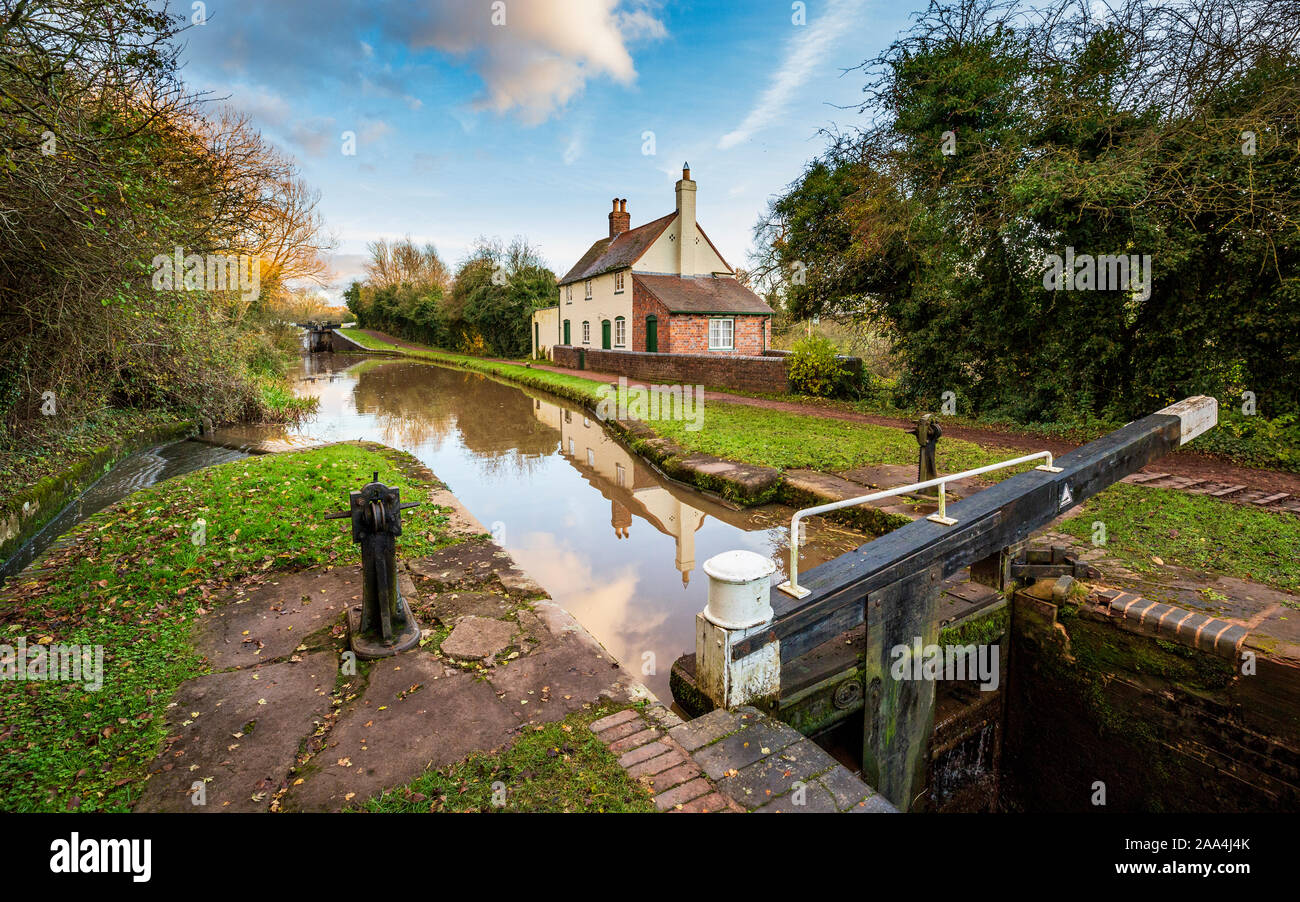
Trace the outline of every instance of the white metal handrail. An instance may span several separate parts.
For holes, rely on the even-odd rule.
[[[937,513],[927,516],[928,520],[948,526],[955,525],[958,521],[946,515],[946,483],[1026,463],[1038,459],[1045,459],[1046,463],[1034,469],[1054,473],[1062,472],[1061,468],[1054,466],[1052,452],[1042,451],[1029,455],[965,471],[857,497],[799,510],[791,517],[790,546],[790,579],[777,588],[798,599],[809,595],[812,590],[798,586],[798,556],[800,544],[799,525],[803,518],[935,486],[939,486],[939,505]]]

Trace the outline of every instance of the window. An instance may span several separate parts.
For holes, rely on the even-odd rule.
[[[592,280],[588,278],[585,282],[585,299],[589,300],[593,297],[592,286]]]
[[[590,322],[585,320],[582,324],[582,340],[583,344],[590,344]]]
[[[624,466],[621,464],[616,463],[616,484],[620,487],[624,487],[626,484],[626,472]]]
[[[571,304],[573,295],[572,290],[572,285],[570,284],[565,286],[566,298],[566,303]]]
[[[709,320],[709,350],[734,349],[734,320],[729,318],[715,318]]]
[[[614,289],[615,293],[622,293],[624,290],[624,272],[620,271],[615,273],[615,287]]]
[[[625,346],[626,340],[626,320],[622,317],[616,317],[614,325],[614,343],[616,347],[621,347]]]
[[[570,456],[573,456],[575,453],[575,446],[574,439],[570,437],[568,444],[569,452]]]
[[[587,448],[587,462],[589,466],[594,467],[595,465],[595,457],[594,452],[591,448]]]

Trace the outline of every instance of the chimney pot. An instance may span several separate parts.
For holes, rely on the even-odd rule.
[[[626,211],[626,199],[613,198],[612,210],[609,216],[609,237],[614,238],[630,229],[630,216]]]

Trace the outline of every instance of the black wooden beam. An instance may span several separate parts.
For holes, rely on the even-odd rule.
[[[832,637],[819,635],[824,631],[839,631],[862,622],[861,608],[865,596],[913,573],[940,565],[943,579],[977,561],[1025,539],[1064,512],[1171,451],[1213,424],[1217,409],[1214,400],[1197,398],[1186,401],[1123,427],[1054,461],[1062,473],[1028,470],[948,506],[948,515],[959,521],[950,527],[924,519],[917,520],[800,575],[800,583],[812,593],[799,600],[772,588],[771,601],[775,616],[769,629],[734,644],[733,661],[744,657],[772,642],[798,636],[794,644],[808,648]],[[859,610],[846,616],[840,609],[851,606]]]

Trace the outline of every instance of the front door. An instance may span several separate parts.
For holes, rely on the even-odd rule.
[[[657,352],[657,316],[651,315],[646,317],[645,340],[645,350],[648,352]]]
[[[601,331],[602,349],[611,349],[611,322],[608,320],[602,320]]]
[[[540,332],[538,323],[534,322],[534,357],[536,358],[540,353]]]
[[[570,335],[570,320],[564,320],[563,325],[563,344],[567,346],[571,344]]]

